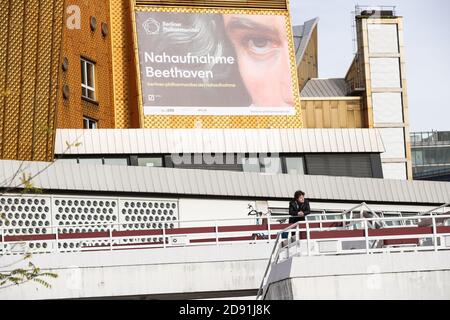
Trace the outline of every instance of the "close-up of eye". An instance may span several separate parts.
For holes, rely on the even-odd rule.
[[[275,49],[279,46],[277,42],[270,38],[262,36],[252,36],[248,37],[245,37],[242,42],[243,45],[245,49],[246,49],[252,53],[258,55],[264,55],[270,53],[274,49]]]
[[[250,39],[248,42],[248,48],[256,53],[262,54],[266,52],[274,47],[272,42],[270,40],[263,38],[253,38],[255,39]]]

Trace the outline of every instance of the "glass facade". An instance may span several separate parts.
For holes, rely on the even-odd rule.
[[[104,164],[107,165],[116,165],[127,166],[128,164],[128,160],[125,158],[105,158],[104,160]]]
[[[411,133],[411,138],[412,158],[414,178],[417,179],[432,179],[439,178],[439,176],[450,176],[450,131],[440,132],[436,131],[430,132],[417,132]]]
[[[301,174],[299,175],[305,174],[305,167],[304,158],[302,157],[286,157],[286,172],[289,174]]]
[[[162,167],[163,165],[163,159],[160,157],[139,157],[138,160],[138,166],[155,167]]]
[[[58,160],[70,163],[106,165],[122,165],[152,167],[160,167],[207,170],[224,170],[228,171],[273,174],[319,175],[383,178],[383,173],[381,169],[381,159],[379,154],[364,153],[350,154],[278,154],[237,153],[229,154],[155,154],[111,156],[93,155],[63,156]]]

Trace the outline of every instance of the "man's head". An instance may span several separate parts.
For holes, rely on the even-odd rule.
[[[224,22],[227,35],[233,44],[237,55],[239,66],[241,76],[252,99],[254,106],[265,107],[279,107],[294,106],[294,101],[291,78],[290,65],[289,49],[286,33],[285,16],[259,15],[239,15],[231,14],[229,15],[224,15]]]
[[[299,190],[300,191],[296,191],[294,195],[294,199],[299,202],[302,203],[304,203],[305,199],[305,194],[304,192]]]

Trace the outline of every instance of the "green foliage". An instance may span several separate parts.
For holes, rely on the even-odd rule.
[[[48,272],[42,272],[40,268],[36,266],[31,262],[28,262],[28,269],[18,268],[9,272],[0,272],[0,289],[6,288],[11,286],[18,285],[31,281],[39,284],[46,288],[50,289],[51,285],[43,278],[52,278],[54,279],[58,277],[58,275],[54,273]],[[27,253],[22,260],[26,260],[31,258],[31,254]]]
[[[74,147],[78,147],[82,145],[82,143],[81,142],[69,143],[67,140],[66,142],[67,150],[69,150]]]
[[[35,282],[47,288],[51,288],[51,285],[44,279],[51,278],[58,278],[57,274],[50,272],[42,272],[40,268],[36,266],[30,261],[27,269],[22,268],[18,268],[8,272],[0,272],[0,289],[22,284],[30,281]],[[42,170],[38,172],[33,176],[22,171],[19,168],[12,177],[11,182],[21,173],[22,175],[19,179],[23,188],[22,193],[35,193],[33,194],[43,193],[42,189],[36,187],[32,181],[33,177],[34,178],[46,170],[56,162],[52,162]],[[64,154],[72,148],[81,146],[82,142],[76,142],[72,143],[66,142],[67,148],[63,154]],[[49,134],[54,132],[54,128],[50,127],[42,127],[41,130]],[[4,91],[0,91],[0,97],[8,97],[12,91],[6,90]],[[0,220],[8,222],[8,220],[5,213],[0,213]],[[31,253],[26,253],[20,261],[31,259]],[[5,193],[8,192],[8,188],[7,188]]]
[[[30,174],[27,175],[25,172],[22,172],[22,176],[20,179],[23,186],[22,194],[23,193],[38,193],[36,194],[42,193],[42,189],[35,187],[35,185],[31,182],[32,178]]]

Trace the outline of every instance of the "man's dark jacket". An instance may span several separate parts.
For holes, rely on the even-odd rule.
[[[289,205],[289,215],[292,217],[288,220],[290,224],[295,223],[299,221],[303,221],[306,219],[303,217],[299,217],[298,214],[301,210],[305,215],[305,216],[310,214],[310,207],[309,202],[306,198],[303,203],[301,203],[296,200],[292,200]]]

